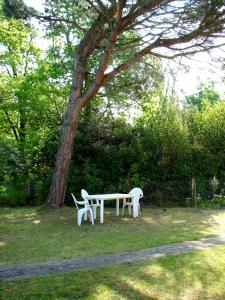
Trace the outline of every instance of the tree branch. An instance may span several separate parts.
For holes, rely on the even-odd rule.
[[[16,127],[11,120],[11,119],[8,112],[4,109],[3,110],[9,123],[10,127],[12,130],[16,140],[18,141],[19,139],[19,137],[17,133]]]
[[[97,71],[96,76],[94,81],[89,88],[85,93],[83,96],[82,102],[82,106],[84,106],[89,100],[92,96],[96,94],[100,87],[103,79],[104,77],[104,73],[108,65],[109,60],[113,51],[114,46],[116,42],[117,38],[120,33],[120,28],[119,30],[120,25],[118,22],[114,27],[111,33],[111,36],[109,41],[108,46],[105,51],[101,62]]]
[[[48,22],[63,22],[69,24],[70,24],[76,27],[80,30],[84,32],[88,31],[87,30],[78,24],[75,20],[71,20],[63,18],[59,18],[53,17],[49,15],[42,15],[36,14],[32,14],[31,17],[33,17],[39,20],[45,21]]]

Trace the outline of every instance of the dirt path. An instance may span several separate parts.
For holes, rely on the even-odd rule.
[[[76,259],[65,260],[61,261],[53,261],[41,263],[26,264],[18,265],[4,265],[0,266],[0,279],[1,281],[17,279],[43,275],[47,275],[59,273],[77,271],[85,269],[89,269],[100,268],[109,265],[113,264],[130,263],[139,261],[152,259],[167,255],[172,255],[186,252],[199,249],[203,249],[217,245],[225,244],[225,236],[221,236],[223,235],[213,238],[202,239],[195,241],[185,241],[185,242],[167,245],[149,248],[136,251],[111,254],[104,255],[92,257],[84,257]]]

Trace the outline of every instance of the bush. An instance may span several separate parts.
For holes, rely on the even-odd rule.
[[[189,207],[203,208],[218,209],[225,208],[225,195],[221,194],[217,195],[218,194],[214,194],[212,199],[203,199],[199,194],[195,197],[186,198],[186,205]]]

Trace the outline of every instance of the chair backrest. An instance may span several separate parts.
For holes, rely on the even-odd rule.
[[[86,197],[89,195],[87,191],[83,189],[81,191],[81,195],[84,200],[86,200]]]
[[[138,198],[138,199],[143,197],[143,192],[140,188],[136,187],[132,189],[129,193],[131,195]]]
[[[71,193],[73,199],[76,207],[78,211],[79,209],[78,205],[84,205],[85,208],[88,204],[88,201],[84,199],[84,201],[77,201],[77,200],[73,193]]]
[[[73,193],[71,193],[73,199],[76,207],[78,211],[78,209],[79,209],[76,198],[75,197]]]

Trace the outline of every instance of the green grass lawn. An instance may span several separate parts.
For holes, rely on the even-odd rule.
[[[43,261],[67,259],[86,255],[90,256],[123,251],[129,251],[189,240],[195,240],[204,237],[214,235],[225,229],[225,211],[200,211],[192,209],[179,208],[171,209],[144,209],[141,217],[136,219],[127,216],[123,217],[115,217],[115,209],[109,209],[105,211],[105,222],[102,226],[97,220],[95,227],[84,222],[80,228],[76,224],[76,209],[66,207],[60,210],[45,210],[38,208],[2,208],[0,213],[1,223],[0,259],[2,263],[16,263],[39,262]]]
[[[3,300],[18,299],[39,299],[43,300],[48,299],[94,299],[98,300],[133,299],[192,300],[225,300],[225,246],[218,246],[209,249],[171,256],[167,256],[159,259],[145,262],[110,266],[100,269],[68,273],[55,276],[36,277],[24,280],[18,280],[1,283],[0,287]]]

